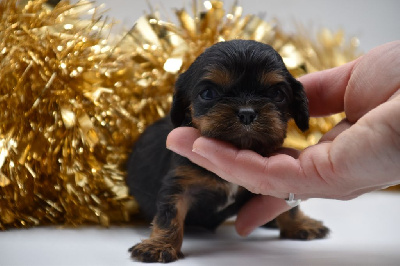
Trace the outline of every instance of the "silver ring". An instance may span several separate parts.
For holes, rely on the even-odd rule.
[[[295,196],[294,193],[289,193],[289,198],[285,200],[288,206],[292,208],[298,206],[300,204],[301,200],[299,199],[295,200]]]

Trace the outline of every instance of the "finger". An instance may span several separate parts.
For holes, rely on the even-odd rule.
[[[219,176],[226,176],[226,173],[225,173],[211,161],[204,156],[202,156],[195,152],[193,152],[193,143],[200,137],[200,133],[197,129],[189,127],[180,127],[171,131],[167,137],[167,141],[166,142],[167,148],[176,153],[182,156],[187,158],[194,163],[213,172]]]
[[[167,139],[167,147],[178,154],[186,157],[194,163],[211,171],[227,181],[237,184],[256,194],[269,194],[283,199],[291,192],[298,194],[296,187],[296,183],[289,179],[285,183],[279,176],[281,170],[286,169],[289,173],[298,172],[298,166],[292,163],[293,158],[284,154],[271,157],[272,165],[271,171],[267,173],[269,171],[266,165],[267,159],[252,151],[246,150],[240,150],[229,144],[217,140],[201,137],[199,132],[195,129],[191,128],[177,128],[170,133]],[[294,150],[286,149],[281,150],[297,157],[298,152]],[[296,179],[296,175],[291,176],[287,175]]]
[[[285,154],[290,156],[294,158],[298,158],[298,157],[300,153],[300,151],[295,149],[286,147],[284,147],[277,149],[275,153],[271,155]]]
[[[400,66],[400,57],[397,56],[400,51],[400,41],[396,41],[379,46],[360,58],[341,66],[335,68],[309,74],[299,78],[305,89],[309,102],[310,115],[315,116],[322,116],[345,111],[348,118],[353,123],[370,110],[389,99],[400,86],[400,77],[397,70]]]
[[[267,159],[252,151],[248,150],[240,150],[229,144],[217,140],[201,137],[199,133],[196,129],[183,127],[174,129],[168,136],[167,141],[167,147],[171,150],[187,158],[196,164],[203,167],[228,181],[239,185],[256,194],[267,194],[284,199],[290,192],[300,194],[296,188],[296,182],[292,182],[291,178],[296,178],[296,175],[290,176],[290,173],[298,172],[298,165],[292,164],[294,159],[290,156],[283,154],[271,157],[272,167],[270,172],[266,164]],[[280,173],[284,168],[288,173],[284,177],[280,177]],[[282,182],[285,178],[286,182]]]
[[[178,151],[180,152],[178,153],[183,155],[192,153],[192,147],[193,143],[196,139],[200,137],[200,132],[194,128],[190,127],[179,127],[171,131],[167,137],[166,144],[167,148],[173,148],[178,147],[177,151]]]
[[[249,150],[240,150],[229,144],[218,140],[202,137],[196,139],[193,145],[193,151],[213,163],[205,165],[198,161],[193,161],[196,163],[215,173],[225,180],[245,187],[250,191],[256,194],[260,193],[258,185],[254,184],[254,180],[248,179],[246,177],[255,175],[254,170],[257,171],[261,165],[263,165],[265,158],[254,152]]]
[[[371,186],[389,184],[397,179],[400,168],[399,160],[400,156],[399,148],[400,142],[398,137],[400,134],[400,123],[398,117],[400,110],[400,101],[395,99],[385,102],[372,110],[366,115],[358,120],[359,121],[336,137],[330,150],[330,156],[332,164],[335,168],[335,173],[340,176],[346,176],[348,182],[354,181],[353,187],[359,188]]]
[[[286,204],[285,200],[276,198],[269,196],[256,196],[249,201],[243,206],[239,212],[235,223],[236,231],[242,236],[247,236],[256,228],[263,225],[272,220],[278,216],[282,213],[289,210],[291,208]]]
[[[399,73],[400,65],[400,59],[399,55],[400,51],[400,41],[396,41],[382,45],[372,50],[362,57],[356,65],[349,81],[344,100],[344,107],[348,120],[354,123],[368,112],[389,99],[400,87],[400,77]]]
[[[322,137],[319,141],[319,142],[332,141],[341,133],[346,130],[350,128],[352,125],[347,119],[343,119],[343,120],[333,127],[332,129],[322,136]]]
[[[300,166],[294,158],[288,155],[284,154],[275,155],[268,158],[262,156],[250,150],[240,150],[230,145],[217,140],[200,137],[193,144],[194,151],[204,157],[214,165],[210,168],[206,168],[228,181],[239,185],[256,194],[267,194],[281,198],[286,198],[289,192],[293,192],[297,193],[296,182],[291,182],[302,172],[298,170]],[[286,182],[281,182],[286,178]],[[294,172],[295,176],[291,176]]]
[[[194,141],[200,137],[200,133],[197,129],[190,127],[178,127],[170,132],[167,138],[166,144],[167,148],[176,153],[180,155],[188,158],[194,162],[206,166],[211,167],[211,163],[203,157],[193,152],[192,149]]]
[[[339,67],[309,74],[299,78],[299,80],[304,86],[309,102],[309,107],[310,115],[315,116],[320,116],[327,115],[344,111],[344,97],[347,85],[351,75],[353,68],[358,60],[355,60]]]
[[[299,198],[322,197],[330,198],[337,196],[337,191],[331,189],[333,185],[329,183],[334,175],[330,155],[331,142],[325,142],[310,147],[303,151],[297,159],[285,154],[278,154],[265,158],[254,152],[246,150],[240,150],[215,140],[200,137],[193,143],[194,151],[204,157],[213,164],[213,168],[208,170],[213,171],[222,178],[228,181],[244,187],[251,192],[257,194],[270,195],[282,199],[287,198],[288,193],[295,193]]]

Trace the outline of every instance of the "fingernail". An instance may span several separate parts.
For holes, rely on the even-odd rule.
[[[180,150],[179,147],[177,147],[173,145],[167,145],[166,148],[171,151],[182,156],[186,156],[185,155],[183,152],[183,151]]]
[[[193,147],[192,150],[192,152],[197,154],[203,157],[205,157],[202,151],[195,147]]]
[[[167,143],[166,148],[169,150],[174,151],[174,147],[172,146]]]
[[[244,230],[240,232],[239,231],[239,235],[242,237],[246,237],[251,234],[252,230]]]
[[[237,233],[242,237],[247,237],[253,230],[250,228],[243,227],[243,229],[240,223],[239,224],[237,219],[235,225]]]

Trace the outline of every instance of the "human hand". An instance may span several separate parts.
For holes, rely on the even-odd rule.
[[[271,220],[281,213],[289,209],[284,200],[291,193],[295,193],[297,199],[320,198],[351,199],[367,192],[400,182],[400,40],[380,46],[354,61],[336,68],[307,75],[299,79],[303,83],[309,100],[310,114],[316,116],[326,115],[344,111],[347,117],[323,137],[319,143],[300,152],[285,149],[280,153],[266,158],[248,150],[239,150],[229,144],[216,140],[202,137],[195,128],[178,128],[171,132],[167,141],[167,147],[177,153],[189,158],[193,162],[215,173],[225,180],[238,184],[256,194],[261,194],[247,203],[238,214],[236,228],[240,235],[247,235],[255,228]]]

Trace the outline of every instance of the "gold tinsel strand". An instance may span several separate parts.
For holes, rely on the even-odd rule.
[[[128,50],[133,48],[135,57],[146,66],[142,74],[145,77],[150,77],[155,71],[157,79],[142,80],[145,86],[152,84],[150,89],[163,92],[172,90],[177,74],[184,72],[194,60],[198,56],[208,47],[217,42],[235,39],[251,39],[269,44],[275,48],[281,55],[290,72],[296,77],[313,72],[338,66],[355,59],[361,55],[358,51],[358,38],[352,38],[347,44],[343,30],[333,32],[327,29],[321,30],[315,41],[304,28],[299,27],[298,34],[287,34],[280,29],[278,21],[274,20],[267,22],[254,15],[243,15],[243,8],[234,3],[229,12],[225,10],[222,1],[193,1],[193,17],[184,9],[175,11],[178,24],[164,21],[156,11],[139,19],[136,25],[124,38]],[[344,118],[344,114],[336,114],[329,117],[319,118],[310,118],[310,130],[305,133],[300,132],[292,121],[289,123],[288,136],[283,145],[299,149],[303,149],[318,142],[322,135],[329,131],[333,126]]]
[[[357,57],[355,41],[346,44],[342,30],[336,33],[324,30],[315,42],[305,33],[289,35],[280,30],[276,21],[267,22],[254,15],[243,16],[241,7],[235,4],[229,11],[225,10],[221,1],[194,2],[192,16],[184,9],[176,11],[178,24],[162,20],[157,12],[141,17],[133,28],[114,43],[106,35],[111,24],[97,15],[98,9],[88,2],[73,4],[62,2],[53,9],[48,8],[43,1],[31,1],[19,8],[16,0],[2,0],[0,4],[0,151],[0,228],[19,227],[48,224],[80,225],[86,223],[108,225],[112,222],[128,221],[130,214],[137,211],[137,205],[128,195],[124,166],[132,144],[145,127],[166,114],[169,109],[174,84],[178,74],[184,71],[203,50],[216,42],[238,38],[252,39],[270,44],[281,53],[290,71],[297,76],[314,71],[338,66]],[[298,148],[304,148],[317,142],[319,138],[344,116],[340,114],[327,118],[312,118],[311,129],[305,134],[298,132],[294,125],[290,126],[286,145]],[[81,19],[85,15],[91,15],[88,20]]]
[[[22,227],[43,224],[63,224],[78,225],[84,223],[98,223],[108,226],[111,219],[124,222],[129,219],[128,206],[133,207],[124,180],[123,164],[131,144],[139,132],[134,121],[134,113],[123,109],[134,101],[134,95],[125,80],[131,80],[132,66],[129,56],[114,52],[102,36],[109,24],[99,19],[92,5],[86,2],[71,5],[64,1],[51,10],[41,1],[31,1],[19,8],[17,1],[9,0],[0,2],[0,60],[1,64],[0,79],[0,227]],[[93,17],[86,21],[78,17],[92,11]]]

